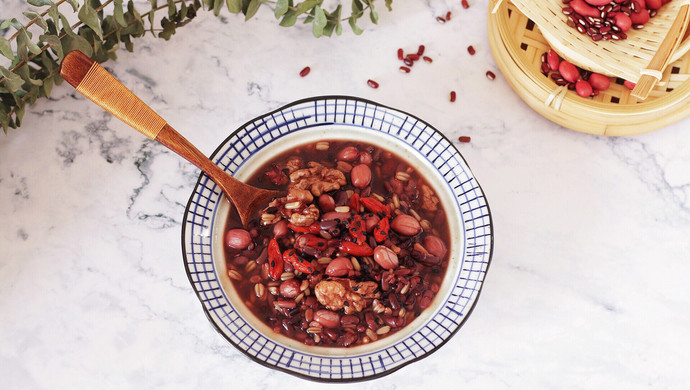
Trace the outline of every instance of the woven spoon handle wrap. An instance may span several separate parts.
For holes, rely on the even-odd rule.
[[[155,112],[99,64],[79,51],[72,51],[64,59],[60,71],[61,76],[76,88],[76,90],[110,113],[151,139],[155,139],[161,130],[166,125],[166,121]]]

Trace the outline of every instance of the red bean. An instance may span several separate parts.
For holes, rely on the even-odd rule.
[[[358,338],[358,335],[354,333],[346,333],[338,337],[337,341],[338,345],[345,347],[348,347],[353,344],[357,342]]]
[[[303,77],[307,76],[310,72],[310,67],[308,66],[304,68],[300,71],[300,76]]]
[[[425,47],[424,45],[420,45],[418,48],[418,50],[416,54],[419,56],[421,56],[423,55],[425,51]]]
[[[367,85],[371,87],[372,88],[376,89],[380,86],[379,85],[376,81],[370,79],[368,80],[367,81]]]
[[[360,320],[358,316],[352,315],[345,315],[340,318],[341,325],[354,325],[358,324]]]
[[[339,257],[332,260],[328,265],[325,272],[328,276],[337,277],[347,276],[349,272],[353,270],[352,262],[348,258],[344,257]]]
[[[391,270],[397,268],[399,264],[398,256],[392,250],[385,246],[379,244],[374,250],[373,256],[376,263],[380,265],[383,269]]]
[[[338,313],[328,310],[323,309],[321,310],[317,310],[314,314],[314,320],[323,326],[327,328],[334,328],[340,326],[340,317]]]
[[[560,61],[559,55],[553,50],[551,48],[547,54],[547,63],[551,71],[556,71],[559,69]]]
[[[337,156],[338,160],[350,162],[354,161],[358,156],[359,155],[359,151],[356,147],[352,146],[348,146],[340,150]]]
[[[563,60],[559,65],[559,71],[562,77],[566,80],[573,83],[577,82],[580,76],[578,69],[574,65],[567,61]],[[577,0],[572,0],[575,1]]]
[[[225,244],[229,247],[233,249],[245,249],[249,247],[252,243],[251,236],[249,232],[243,229],[231,229],[226,233],[225,240]]]
[[[662,0],[646,0],[646,5],[648,9],[658,10],[662,5]]]
[[[467,50],[470,55],[474,55],[476,52],[476,51],[472,45],[471,45],[467,47]]]
[[[462,0],[461,3],[461,4],[464,9],[468,9],[469,8],[469,4],[467,0]]]
[[[366,229],[367,233],[371,233],[372,231],[376,225],[380,221],[380,217],[379,217],[375,214],[370,217],[366,218]]]
[[[365,315],[365,321],[367,325],[367,327],[375,331],[379,328],[379,327],[375,320],[372,312],[366,312]]]
[[[282,282],[279,288],[280,293],[283,297],[292,299],[298,296],[300,292],[300,282],[295,279],[289,279],[283,282]]]
[[[632,24],[644,24],[648,22],[650,18],[649,12],[645,9],[642,9],[640,12],[636,13],[634,12],[630,14],[630,17]]]
[[[400,47],[397,51],[397,56],[399,60],[402,60],[404,55],[402,47],[401,49]]]
[[[423,244],[424,248],[430,253],[435,256],[442,258],[446,255],[447,251],[446,245],[444,243],[438,236],[430,235],[424,238]]]
[[[368,165],[362,164],[358,164],[360,165],[355,166],[350,173],[351,175],[351,181],[353,185],[358,188],[363,188],[369,185],[371,181],[371,170]]]
[[[451,91],[450,94],[450,102],[455,102],[456,100],[456,93],[455,91]]]
[[[402,73],[410,73],[411,69],[409,67],[405,66],[400,66],[399,69]]]
[[[402,214],[394,218],[390,225],[393,230],[402,235],[409,236],[415,235],[421,231],[421,225],[413,216]]]
[[[327,194],[321,194],[318,200],[319,205],[321,209],[324,213],[332,212],[335,208],[335,201],[332,196],[331,196]]]
[[[585,0],[588,4],[596,7],[609,4],[610,2],[610,0]]]
[[[285,236],[289,233],[288,224],[287,220],[281,220],[274,225],[273,229],[273,233],[275,238],[281,238]]]
[[[425,62],[430,63],[434,62],[433,61],[433,59],[427,56],[423,56],[422,58]]]
[[[590,97],[593,91],[593,90],[589,82],[584,80],[579,80],[576,84],[575,88],[578,95],[582,97]]]
[[[610,85],[610,79],[607,77],[603,75],[596,73],[592,73],[594,74],[591,74],[588,81],[595,90],[604,91],[608,89]]]
[[[597,9],[589,5],[583,0],[572,0],[569,5],[575,12],[585,17],[592,17],[596,18],[600,17],[600,11]]]
[[[632,25],[632,21],[630,17],[624,13],[623,12],[619,12],[615,14],[614,19],[615,24],[624,32],[629,30],[630,29]]]

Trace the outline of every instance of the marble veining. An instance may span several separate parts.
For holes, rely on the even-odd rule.
[[[690,258],[690,119],[686,119],[659,131],[634,137],[608,138],[575,133],[547,121],[523,103],[501,76],[489,50],[486,29],[487,2],[471,0],[467,11],[456,0],[395,1],[393,13],[385,11],[381,0],[379,26],[363,20],[364,35],[355,37],[346,26],[343,37],[313,39],[310,26],[279,27],[269,9],[263,9],[246,24],[241,17],[225,14],[220,19],[204,12],[167,42],[147,37],[136,40],[133,54],[122,50],[106,67],[208,156],[236,128],[257,116],[303,97],[332,94],[359,96],[409,112],[425,120],[455,141],[460,136],[472,136],[471,143],[455,142],[487,194],[495,226],[495,253],[476,309],[457,335],[433,354],[386,377],[346,387],[371,389],[463,388],[472,389],[542,388],[687,389],[690,385],[690,295],[687,288]],[[199,174],[197,169],[157,143],[151,142],[62,84],[26,112],[22,128],[0,136],[0,384],[1,389],[244,388],[260,389],[325,387],[256,365],[224,340],[207,321],[182,266],[180,239],[183,210]],[[414,50],[423,42],[434,63],[417,63],[410,74],[399,73],[396,49]],[[26,9],[20,0],[0,0],[0,19],[19,15]],[[452,21],[440,25],[434,18],[452,10]],[[370,77],[382,85],[374,91],[365,84]],[[308,64],[312,72],[303,79],[297,73]],[[483,75],[488,69],[499,75],[493,82]],[[455,104],[447,101],[450,90],[458,92]],[[469,57],[466,49],[471,43],[478,53]]]

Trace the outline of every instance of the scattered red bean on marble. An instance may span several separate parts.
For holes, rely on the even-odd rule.
[[[368,80],[367,81],[367,85],[375,89],[379,88],[379,83],[378,83],[375,81],[370,79]]]
[[[311,67],[307,66],[301,70],[299,74],[300,74],[301,77],[303,77],[307,76],[310,72],[310,68]]]
[[[450,102],[455,102],[456,100],[456,93],[455,91],[451,91],[450,94]]]
[[[470,55],[474,55],[476,52],[473,46],[471,45],[467,47],[467,50]]]
[[[458,140],[463,143],[469,143],[471,141],[471,137],[467,136],[460,136]]]
[[[486,73],[486,77],[491,80],[493,80],[497,77],[496,76],[492,71],[487,71]]]
[[[404,56],[403,49],[401,48],[400,47],[397,51],[397,56],[399,60],[402,60]]]

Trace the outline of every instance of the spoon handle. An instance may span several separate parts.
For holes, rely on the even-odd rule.
[[[110,113],[151,139],[159,142],[195,165],[214,179],[222,177],[226,180],[236,180],[223,173],[221,168],[211,162],[207,157],[176,131],[159,115],[99,64],[91,59],[83,53],[75,50],[67,54],[61,63],[60,75],[79,92]]]

